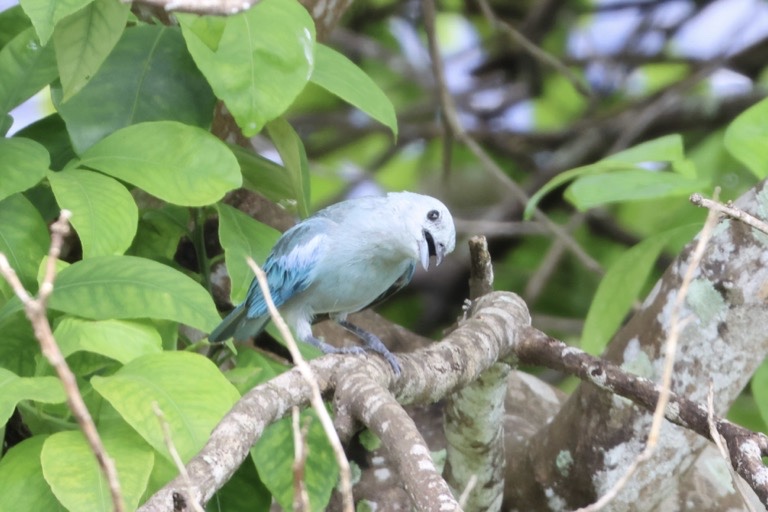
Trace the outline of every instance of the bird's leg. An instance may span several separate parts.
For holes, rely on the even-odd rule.
[[[365,348],[356,346],[352,347],[336,347],[327,343],[322,340],[311,335],[309,335],[301,340],[316,347],[326,354],[334,353],[361,354],[365,352]]]
[[[363,341],[367,348],[382,355],[392,367],[395,375],[399,375],[401,371],[400,365],[395,357],[377,336],[345,320],[337,320],[337,323],[347,330],[355,335]]]

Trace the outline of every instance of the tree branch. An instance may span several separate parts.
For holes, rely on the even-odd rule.
[[[681,316],[691,318],[681,333],[671,390],[696,404],[706,402],[706,387],[701,380],[702,375],[711,376],[717,383],[715,402],[716,409],[721,415],[743,389],[768,350],[768,338],[756,326],[768,323],[768,313],[764,306],[764,289],[768,282],[768,271],[759,259],[765,248],[761,234],[740,223],[726,219],[721,221],[694,276]],[[650,429],[650,418],[645,411],[605,393],[605,389],[582,384],[571,396],[555,418],[526,445],[525,456],[507,472],[507,479],[517,479],[518,485],[505,498],[509,504],[520,503],[533,507],[546,502],[541,494],[541,488],[551,489],[553,496],[574,508],[588,504],[607,491],[644,448],[637,435]],[[642,306],[609,344],[603,359],[647,378],[658,379],[662,367],[663,343],[670,335],[672,306],[686,270],[693,262],[694,242],[688,245],[656,285]],[[653,499],[668,495],[668,473],[684,473],[707,443],[699,434],[707,428],[704,420],[691,433],[663,424],[658,448],[649,464],[639,470],[617,499],[616,507],[631,506],[639,495],[652,497],[647,507],[654,507]],[[748,447],[759,455],[766,441],[746,436],[747,446],[731,446],[733,440],[748,435],[744,432],[733,432],[728,438],[731,453],[741,458],[740,465],[750,464],[751,477],[746,479],[756,485],[765,471]],[[759,198],[766,183],[762,183],[736,201],[738,207],[753,214],[761,208]],[[579,463],[579,471],[565,474],[556,462],[560,452]],[[585,439],[603,439],[599,446],[583,444]],[[551,361],[543,365],[557,369],[557,363]],[[645,405],[646,398],[638,397],[634,402]],[[594,370],[603,378],[601,366]],[[536,482],[525,476],[536,474]]]
[[[403,374],[397,381],[391,381],[391,371],[386,361],[374,355],[351,356],[334,354],[324,356],[308,363],[322,394],[331,393],[334,384],[356,371],[363,373],[373,382],[394,392],[395,399],[401,403],[431,403],[477,379],[480,374],[501,358],[511,357],[519,326],[528,322],[527,308],[518,296],[508,293],[493,293],[479,299],[473,306],[470,318],[443,341],[411,354],[399,355]],[[187,463],[187,470],[195,487],[192,499],[204,504],[229,480],[268,425],[286,415],[293,406],[307,407],[311,393],[310,387],[298,369],[294,368],[251,390],[241,398],[213,431],[204,448]],[[182,478],[177,477],[152,496],[139,510],[143,512],[173,511],[173,494],[179,490],[187,492]]]
[[[496,363],[480,375],[478,379],[448,397],[444,409],[444,430],[447,443],[446,464],[443,473],[455,495],[463,494],[467,510],[500,510],[503,496],[505,465],[504,425],[505,401],[510,366],[505,363]],[[470,297],[474,300],[493,291],[493,269],[485,238],[476,237],[470,240]]]

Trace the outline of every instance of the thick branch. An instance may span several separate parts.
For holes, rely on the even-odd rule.
[[[757,327],[768,323],[768,311],[764,306],[764,291],[768,285],[768,270],[762,262],[765,247],[763,235],[736,221],[722,220],[691,282],[691,288],[680,315],[688,321],[680,337],[672,385],[673,392],[699,404],[706,401],[706,378],[713,378],[716,390],[715,409],[721,415],[744,387],[768,350],[768,335]],[[606,492],[643,449],[642,436],[650,427],[650,418],[645,409],[615,398],[593,385],[582,385],[573,394],[554,420],[530,441],[526,456],[506,474],[521,484],[508,489],[507,504],[524,503],[533,506],[555,498],[574,508],[587,505]],[[617,335],[607,349],[605,358],[623,369],[655,381],[660,375],[664,341],[669,338],[670,313],[684,275],[692,261],[694,242],[685,249],[656,285],[640,310]],[[662,428],[657,452],[649,462],[639,469],[630,483],[619,495],[614,506],[642,510],[654,509],[658,505],[654,499],[677,494],[676,484],[667,475],[685,473],[707,441],[690,431],[665,424]],[[738,200],[736,205],[754,215],[761,207],[762,183]],[[557,464],[560,453],[579,463],[579,471],[564,472]],[[637,496],[650,497],[640,505]],[[542,489],[549,489],[551,497],[544,497]],[[600,440],[593,443],[583,443],[584,439]],[[753,482],[761,475],[753,472]]]
[[[346,410],[355,418],[359,420],[381,439],[395,467],[415,509],[421,511],[439,510],[458,511],[460,508],[450,489],[437,470],[432,460],[429,448],[416,427],[413,420],[387,389],[378,384],[365,372],[357,371],[350,373],[346,373],[337,390],[335,405]]]
[[[599,388],[629,399],[650,411],[654,410],[659,399],[661,388],[651,380],[633,375],[615,365],[590,355],[551,337],[531,327],[520,341],[517,352],[520,362],[559,370],[591,383]],[[715,418],[714,422],[717,430],[728,442],[732,466],[750,485],[768,509],[768,470],[762,465],[761,456],[768,456],[768,435],[756,433],[722,418]],[[713,442],[708,421],[708,410],[706,406],[671,392],[664,416],[668,421],[692,431]]]
[[[480,375],[477,380],[448,397],[444,410],[444,428],[447,444],[446,462],[444,475],[455,495],[465,496],[464,506],[469,510],[500,510],[503,496],[505,464],[504,425],[505,401],[507,390],[507,378],[511,369],[506,363],[496,363]],[[471,271],[470,282],[470,296],[474,299],[491,292],[493,288],[493,269],[485,238],[476,237],[470,240]]]
[[[413,354],[403,354],[399,356],[402,368],[401,378],[393,382],[388,364],[376,355],[353,356],[328,355],[310,362],[310,367],[316,377],[321,393],[329,393],[333,381],[342,381],[344,377],[354,371],[364,372],[374,383],[394,391],[397,401],[401,403],[432,403],[473,381],[496,361],[512,355],[518,326],[527,324],[529,320],[527,309],[520,298],[510,293],[494,293],[478,300],[472,308],[471,317],[441,343],[434,344]],[[252,389],[244,395],[213,431],[206,445],[186,466],[195,490],[191,499],[206,504],[216,491],[224,485],[247,456],[251,447],[258,439],[267,426],[287,414],[293,406],[305,407],[309,402],[310,388],[296,368]],[[178,489],[187,494],[187,488],[182,479],[176,478],[155,494],[139,509],[143,512],[173,511],[173,495]]]

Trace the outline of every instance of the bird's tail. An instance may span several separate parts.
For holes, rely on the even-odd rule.
[[[244,305],[240,304],[224,318],[220,324],[209,334],[208,338],[210,342],[221,342],[233,337],[240,323],[246,320],[246,311]]]
[[[268,315],[255,318],[248,318],[245,304],[240,304],[222,320],[222,322],[209,334],[208,339],[211,342],[221,342],[233,337],[237,340],[246,340],[255,336],[262,331],[269,319]]]

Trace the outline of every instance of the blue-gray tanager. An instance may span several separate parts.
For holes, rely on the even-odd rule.
[[[325,208],[286,231],[274,246],[264,265],[271,296],[286,322],[300,340],[314,345],[325,353],[362,353],[365,347],[336,348],[313,336],[311,325],[315,315],[327,314],[343,327],[361,339],[367,348],[383,355],[398,375],[400,371],[399,363],[378,337],[348,322],[346,316],[388,296],[410,282],[418,261],[427,270],[432,255],[438,264],[455,248],[455,229],[451,214],[443,203],[431,197],[408,192],[390,193],[385,197],[365,197],[344,201]],[[235,308],[209,336],[210,342],[222,341],[231,337],[244,341],[259,334],[270,319],[266,303],[255,278],[249,288],[246,300]]]

